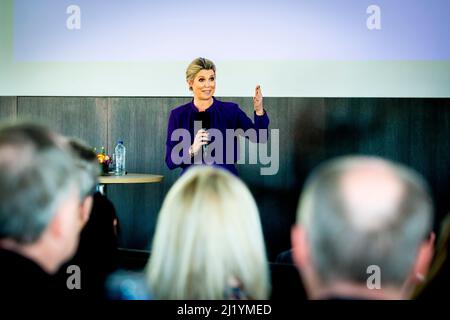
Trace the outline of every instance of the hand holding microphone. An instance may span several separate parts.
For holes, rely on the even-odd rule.
[[[196,136],[194,139],[194,144],[191,146],[190,153],[191,156],[197,154],[201,148],[204,155],[206,155],[207,147],[208,142],[209,144],[209,133],[205,130],[211,129],[211,118],[209,112],[197,112],[194,116],[194,121],[199,125],[201,129],[197,132]]]
[[[189,149],[189,153],[191,157],[197,154],[203,147],[204,146],[208,144],[209,140],[209,136],[208,132],[204,129],[200,129],[197,133],[194,139],[193,143]]]

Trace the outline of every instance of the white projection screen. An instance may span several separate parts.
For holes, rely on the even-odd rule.
[[[0,95],[29,96],[189,96],[185,80],[185,70],[188,63],[196,57],[206,57],[214,61],[217,67],[217,96],[252,96],[255,84],[261,84],[265,96],[282,97],[450,97],[450,0],[248,0],[206,1],[140,0],[0,0]]]

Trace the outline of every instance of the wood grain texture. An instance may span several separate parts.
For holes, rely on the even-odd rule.
[[[17,116],[17,98],[15,97],[0,97],[0,121],[14,120]]]
[[[238,170],[242,179],[249,187],[259,207],[264,234],[270,259],[274,259],[278,253],[290,247],[290,228],[295,219],[298,198],[306,178],[317,165],[333,157],[351,154],[360,154],[380,156],[409,165],[424,175],[429,182],[436,205],[437,221],[450,210],[450,198],[447,193],[450,179],[450,99],[370,98],[264,98],[264,104],[270,118],[270,128],[279,130],[279,172],[273,176],[260,176],[260,165],[239,165]],[[0,116],[5,119],[16,117],[15,109],[20,118],[26,117],[48,123],[52,128],[65,134],[82,138],[95,147],[104,145],[111,154],[118,139],[124,140],[127,151],[127,171],[155,174],[165,176],[161,183],[148,184],[108,185],[108,196],[115,204],[121,223],[120,246],[133,249],[150,249],[158,214],[166,194],[180,174],[180,170],[169,171],[164,163],[167,123],[170,110],[189,101],[189,97],[172,98],[144,97],[87,98],[81,97],[0,97]],[[236,102],[252,118],[253,110],[251,97],[222,98],[222,100]]]
[[[130,184],[151,183],[160,183],[164,177],[160,175],[145,174],[137,173],[127,173],[126,175],[118,176],[114,175],[104,176],[100,176],[98,181],[102,184]]]
[[[99,147],[107,143],[107,99],[103,98],[73,97],[19,97],[18,102],[18,118],[23,119],[27,119],[40,122],[50,127],[56,131],[67,136],[71,136],[76,137],[85,141],[90,145]]]
[[[186,103],[190,99],[182,98],[110,98],[108,137],[108,145],[112,150],[119,139],[123,140],[127,150],[126,170],[132,172],[151,173],[165,176],[162,183],[152,185],[140,186],[109,188],[108,194],[120,213],[121,228],[122,232],[121,245],[128,248],[146,249],[150,248],[158,213],[165,195],[179,175],[179,171],[170,171],[166,166],[164,161],[165,155],[165,146],[168,117],[170,110],[177,106]]]

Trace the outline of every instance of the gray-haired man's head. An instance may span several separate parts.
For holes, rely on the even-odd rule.
[[[69,147],[73,155],[76,165],[80,172],[79,174],[80,186],[80,193],[82,199],[94,193],[98,178],[100,174],[100,166],[96,154],[91,147],[81,140],[76,138],[70,138],[68,141]]]
[[[302,228],[308,244],[309,259],[314,268],[315,274],[322,286],[340,283],[366,284],[368,266],[375,265],[381,269],[381,286],[402,287],[412,271],[416,260],[419,248],[430,232],[433,216],[432,202],[429,196],[427,185],[420,175],[404,166],[378,158],[366,157],[344,157],[327,162],[319,167],[308,180],[299,203],[297,221]]]
[[[34,124],[17,124],[0,127],[0,239],[5,238],[10,239],[22,244],[33,243],[38,239],[55,214],[56,209],[63,199],[71,192],[78,189],[77,173],[74,169],[74,163],[69,153],[65,148],[65,143],[61,137],[45,128]]]

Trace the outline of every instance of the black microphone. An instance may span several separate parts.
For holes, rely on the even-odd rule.
[[[194,121],[198,121],[201,122],[201,126],[203,130],[207,130],[210,129],[211,124],[210,113],[206,112],[197,112],[194,117]],[[202,145],[202,149],[204,155],[205,154],[207,150],[207,143],[206,145]]]

